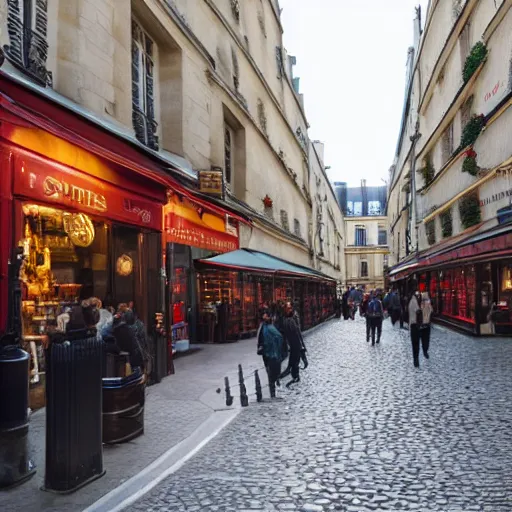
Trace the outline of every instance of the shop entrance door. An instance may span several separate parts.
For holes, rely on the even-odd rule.
[[[142,236],[137,229],[125,226],[114,225],[112,229],[112,242],[113,250],[112,254],[113,262],[112,266],[113,270],[112,285],[113,302],[116,307],[121,303],[128,303],[133,302],[135,310],[142,308],[142,294],[140,288],[140,282],[139,275],[141,271],[140,266],[139,237]]]

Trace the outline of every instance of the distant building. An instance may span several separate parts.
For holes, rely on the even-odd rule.
[[[384,288],[384,268],[387,267],[389,250],[388,243],[388,226],[386,214],[386,204],[387,190],[386,186],[378,186],[368,187],[363,179],[360,187],[347,187],[347,183],[335,182],[334,187],[337,200],[344,215],[345,227],[345,260],[346,283],[350,286],[363,286],[367,289]]]

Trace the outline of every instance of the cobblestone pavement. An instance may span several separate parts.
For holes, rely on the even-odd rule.
[[[176,474],[172,475],[130,508],[131,512],[179,511],[200,512],[291,511],[317,512],[334,510],[359,512],[380,510],[463,511],[512,511],[512,388],[511,384],[512,339],[476,339],[436,328],[432,334],[430,360],[420,359],[421,369],[413,368],[408,332],[392,328],[386,320],[381,344],[374,347],[364,341],[364,324],[360,318],[354,322],[332,321],[307,339],[311,365],[295,389],[281,392],[284,400],[252,405]]]
[[[28,512],[75,512],[83,509],[142,470],[169,449],[189,436],[217,410],[225,407],[222,396],[215,392],[225,375],[231,375],[233,382],[237,371],[237,363],[243,363],[248,372],[261,364],[261,358],[256,355],[255,340],[245,340],[235,344],[213,345],[203,345],[201,352],[175,360],[176,374],[166,378],[159,384],[146,389],[145,428],[144,435],[127,443],[104,447],[103,460],[107,474],[71,495],[58,495],[41,491],[44,479],[45,431],[45,410],[39,410],[32,415],[30,422],[30,434],[31,455],[37,466],[37,473],[33,478],[21,486],[0,493],[0,512],[14,512],[21,510]]]

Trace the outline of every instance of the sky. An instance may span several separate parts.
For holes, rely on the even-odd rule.
[[[413,31],[414,7],[421,3],[424,21],[428,0],[280,0],[284,33],[284,43],[289,55],[297,56],[297,64],[294,68],[294,77],[300,77],[300,92],[303,93],[307,118],[310,125],[309,135],[312,140],[319,140],[325,143],[325,165],[332,167],[327,171],[331,181],[346,181],[351,186],[357,186],[364,177],[369,185],[384,185],[382,179],[388,180],[388,171],[393,162],[404,101],[407,51],[413,43]]]

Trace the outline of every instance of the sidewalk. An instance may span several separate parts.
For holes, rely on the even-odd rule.
[[[106,475],[73,494],[63,496],[40,491],[44,479],[45,433],[45,409],[35,411],[30,420],[30,439],[33,459],[37,467],[37,473],[30,481],[21,486],[6,492],[0,492],[0,511],[7,512],[22,510],[29,512],[68,512],[81,511],[146,468],[174,446],[183,455],[178,444],[193,435],[194,442],[200,442],[199,436],[206,437],[208,433],[201,434],[200,426],[214,429],[218,423],[222,429],[222,413],[218,412],[225,410],[224,377],[229,376],[233,396],[239,396],[237,373],[238,363],[242,364],[246,377],[262,365],[261,357],[257,356],[255,338],[232,344],[216,345],[203,345],[201,351],[175,360],[176,374],[165,378],[161,383],[146,389],[145,430],[144,435],[128,443],[104,447],[104,465]],[[230,414],[235,415],[240,403],[236,397]],[[247,384],[248,393],[253,393],[253,376]],[[263,387],[267,384],[266,372],[260,372]],[[268,396],[268,389],[264,389],[264,396]],[[221,387],[221,394],[217,394],[216,389]],[[249,400],[255,401],[254,394]]]

